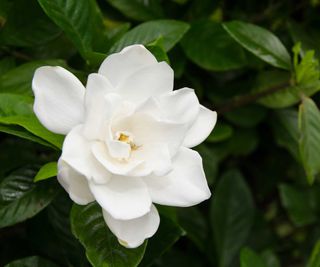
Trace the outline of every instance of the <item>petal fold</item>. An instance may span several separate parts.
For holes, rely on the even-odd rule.
[[[113,176],[107,184],[101,185],[89,182],[89,186],[96,200],[102,208],[108,212],[113,218],[120,220],[129,220],[137,218],[142,216],[146,214],[150,211],[151,205],[151,199],[147,188],[143,181],[139,178],[132,177],[118,176]]]
[[[103,216],[109,228],[113,234],[117,236],[121,244],[129,248],[135,248],[141,245],[144,241],[146,239],[154,235],[158,228],[159,227],[160,219],[156,206],[152,205],[150,212],[141,217],[135,219],[129,220],[118,220],[113,218],[107,211],[103,210]]]
[[[61,67],[44,66],[37,69],[34,75],[32,83],[32,88],[35,96],[34,111],[41,123],[48,129],[53,132],[60,134],[66,134],[75,126],[83,122],[84,116],[84,100],[85,88],[81,83],[72,73]]]
[[[203,169],[201,156],[196,151],[182,147],[176,156],[173,161],[173,170],[165,176],[159,177],[154,176],[145,177],[143,178],[149,190],[153,202],[159,204],[163,205],[187,207],[190,206],[195,205],[209,198],[211,195]]]

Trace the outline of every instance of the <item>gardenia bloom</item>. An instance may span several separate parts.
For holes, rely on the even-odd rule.
[[[58,165],[58,179],[73,201],[83,206],[95,200],[102,208],[104,220],[122,245],[131,248],[141,245],[145,239],[154,235],[159,225],[159,215],[153,203],[164,205],[185,207],[197,204],[209,198],[211,194],[205,176],[200,155],[190,148],[202,143],[212,130],[216,122],[216,112],[211,111],[200,104],[193,90],[188,88],[173,91],[174,74],[170,66],[165,62],[158,62],[152,54],[142,45],[132,45],[106,58],[100,67],[98,73],[89,74],[86,89],[72,73],[61,67],[44,66],[37,69],[34,75],[32,86],[35,97],[34,111],[41,123],[52,132],[66,135]]]

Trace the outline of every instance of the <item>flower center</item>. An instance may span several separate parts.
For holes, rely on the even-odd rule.
[[[116,135],[118,141],[119,141],[129,144],[131,148],[132,151],[136,150],[141,146],[137,146],[133,141],[133,138],[131,134],[127,132],[118,132]]]

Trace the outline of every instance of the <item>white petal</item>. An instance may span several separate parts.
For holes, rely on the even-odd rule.
[[[109,140],[111,141],[107,141],[107,144],[109,152],[111,156],[111,157],[119,159],[127,159],[129,158],[131,149],[129,144],[116,140]]]
[[[89,188],[87,179],[84,176],[77,172],[70,166],[67,163],[60,159],[58,162],[58,173],[57,177],[59,182],[69,194],[70,198],[76,203],[80,205],[85,205],[93,201],[94,201],[94,197],[91,192]]]
[[[164,205],[186,207],[195,205],[207,199],[211,196],[207,183],[203,169],[201,156],[197,152],[187,148],[182,147],[176,156],[173,161],[173,170],[165,176],[161,177],[147,177],[143,178],[147,185],[153,202]]]
[[[217,119],[217,113],[208,109],[201,105],[200,108],[198,116],[195,121],[191,127],[188,131],[186,136],[183,142],[183,146],[188,147],[194,147],[198,145],[204,141],[209,135],[213,129],[216,123]]]
[[[189,124],[193,123],[197,116],[200,108],[198,99],[193,89],[186,88],[182,88],[163,95],[157,98],[159,102],[159,106],[167,119],[172,121],[185,123],[189,123]]]
[[[79,125],[72,130],[66,137],[63,144],[61,159],[62,159],[66,162],[78,172],[85,176],[89,179],[93,179],[97,183],[105,183],[109,181],[111,175],[95,158],[92,154],[91,149],[91,142],[87,140],[82,134],[82,125]]]
[[[89,186],[96,200],[104,210],[105,209],[113,218],[121,220],[128,220],[140,217],[144,215],[150,211],[151,201],[147,187],[144,183],[140,178],[120,176],[113,176],[110,181],[106,184],[102,185],[98,185],[89,181]]]
[[[158,228],[159,227],[160,219],[156,206],[152,205],[150,212],[141,217],[135,219],[129,220],[119,220],[115,219],[107,212],[103,209],[103,217],[112,233],[118,238],[120,243],[126,247],[131,248],[135,248],[141,245],[144,241],[146,239],[154,235]]]
[[[37,69],[33,77],[32,86],[35,97],[34,107],[34,111],[41,123],[48,129],[53,132],[61,134],[66,134],[75,126],[81,123],[84,118],[84,100],[85,88],[81,83],[72,73],[61,67],[55,67],[45,66]]]
[[[166,93],[171,92],[173,89],[174,74],[172,68],[165,62],[160,62],[146,67],[135,72],[120,83],[116,89],[118,93],[128,100],[136,103],[140,103],[144,101],[148,98],[153,96],[157,96]]]
[[[121,82],[135,72],[144,67],[157,63],[157,61],[153,55],[142,45],[134,45],[124,48],[121,52],[110,55],[106,58],[101,65],[99,69],[99,73],[107,77],[114,87],[118,86],[120,82]]]

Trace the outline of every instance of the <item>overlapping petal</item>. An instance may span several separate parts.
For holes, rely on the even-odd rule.
[[[158,212],[155,206],[152,204],[150,212],[138,218],[129,220],[118,220],[113,218],[107,211],[103,210],[103,216],[110,230],[116,235],[119,240],[121,244],[129,248],[134,248],[140,246],[144,241],[146,239],[154,235],[158,228],[159,227],[160,219]]]
[[[85,88],[81,83],[72,73],[61,67],[44,66],[37,69],[34,75],[32,83],[32,88],[35,96],[34,111],[41,123],[48,129],[53,132],[61,134],[66,134],[75,126],[83,122],[84,116],[84,100]]]

